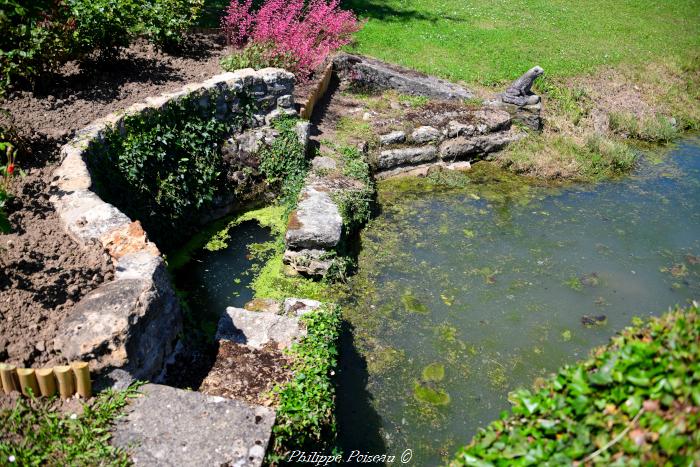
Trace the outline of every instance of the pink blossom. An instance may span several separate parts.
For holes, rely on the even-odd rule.
[[[256,11],[252,11],[252,0],[232,0],[222,21],[222,26],[229,44],[241,48],[252,43],[268,46],[272,57],[288,58],[290,68],[302,79],[307,78],[327,57],[331,53],[350,43],[353,33],[360,29],[360,25],[352,12],[340,9],[338,0],[310,0],[305,8],[305,0],[268,0]]]

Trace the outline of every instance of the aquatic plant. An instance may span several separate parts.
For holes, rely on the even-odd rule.
[[[433,387],[430,385],[416,381],[414,384],[414,396],[418,401],[437,406],[449,405],[451,399],[448,393],[441,389]]]
[[[419,313],[423,314],[429,312],[429,308],[413,295],[412,295],[411,291],[407,291],[401,296],[401,301],[403,305],[405,310],[410,313]]]
[[[686,309],[678,309],[644,323],[640,320],[611,339],[610,343],[594,352],[592,358],[576,365],[564,367],[535,390],[521,389],[511,393],[512,414],[504,412],[501,419],[480,430],[469,445],[459,450],[451,465],[567,465],[573,462],[625,465],[639,463],[643,465],[690,465],[699,460],[700,440],[697,434],[700,427],[700,311],[696,302]]]
[[[443,380],[445,376],[445,369],[444,365],[436,362],[430,364],[423,369],[422,374],[423,379],[426,381],[438,382]]]

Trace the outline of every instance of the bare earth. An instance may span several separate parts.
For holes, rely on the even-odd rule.
[[[98,118],[154,95],[178,89],[187,83],[201,81],[222,72],[218,62],[225,51],[218,38],[208,35],[192,35],[182,53],[176,56],[159,51],[145,42],[135,44],[110,63],[67,64],[52,82],[44,85],[41,91],[32,92],[26,89],[13,89],[1,103],[1,127],[12,122],[22,142],[16,165],[26,172],[26,176],[15,178],[11,190],[14,197],[8,208],[12,229],[10,234],[0,236],[0,361],[26,366],[58,363],[62,360],[53,347],[54,332],[78,300],[104,281],[112,279],[113,267],[105,254],[96,248],[81,248],[64,233],[49,199],[52,174],[58,163],[59,150],[78,130]]]

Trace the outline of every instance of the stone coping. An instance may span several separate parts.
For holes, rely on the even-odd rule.
[[[90,361],[90,369],[99,373],[113,369],[126,370],[133,378],[152,379],[160,373],[182,326],[181,310],[166,271],[163,258],[157,246],[149,241],[139,221],[131,219],[116,207],[106,202],[93,192],[93,182],[86,160],[111,131],[123,131],[125,118],[134,115],[160,111],[173,102],[183,99],[198,99],[198,106],[205,108],[214,106],[221,118],[238,110],[235,94],[244,90],[259,103],[259,112],[252,116],[251,126],[262,126],[276,116],[292,113],[294,76],[283,69],[267,68],[262,70],[244,69],[217,75],[201,83],[188,84],[176,92],[162,94],[96,120],[81,130],[61,150],[61,163],[54,173],[51,200],[67,233],[83,248],[106,249],[116,267],[115,278],[87,294],[75,307],[59,329],[54,343],[65,359]]]

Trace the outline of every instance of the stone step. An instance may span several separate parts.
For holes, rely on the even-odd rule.
[[[226,399],[155,384],[147,384],[140,389],[143,394],[131,402],[126,416],[117,420],[112,439],[113,445],[126,449],[134,465],[159,466],[209,466],[214,465],[261,466],[275,420],[275,411],[269,408],[251,404],[242,401]]]
[[[301,325],[297,316],[291,316],[270,312],[256,312],[234,307],[228,307],[219,321],[215,340],[226,340],[245,345],[259,350],[271,342],[279,348],[289,347],[295,341],[306,335],[306,329]]]

